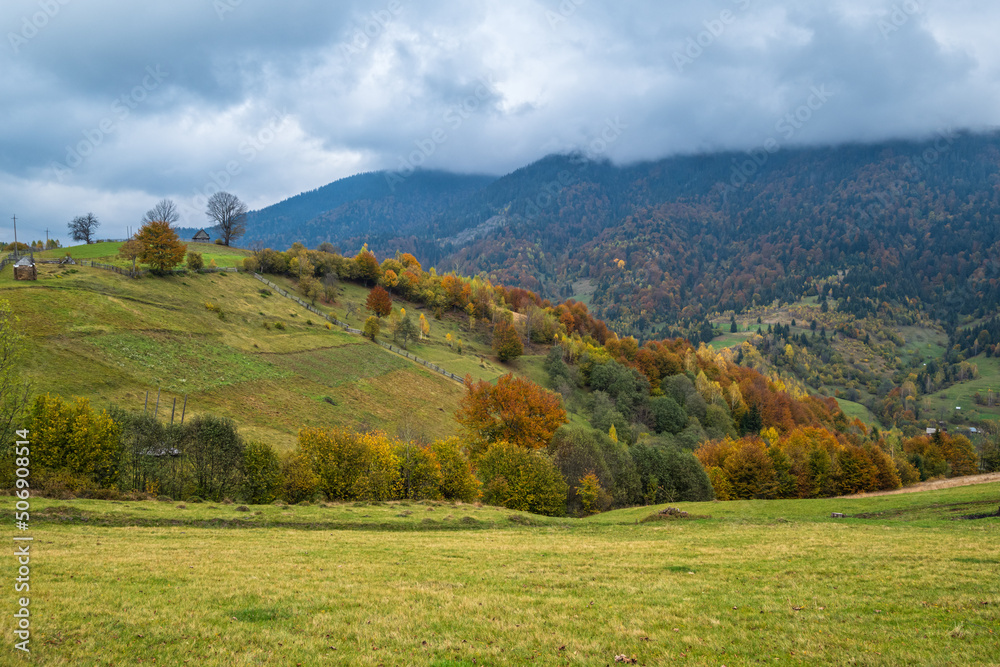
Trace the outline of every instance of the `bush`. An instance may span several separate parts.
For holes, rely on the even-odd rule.
[[[239,486],[244,457],[245,445],[238,433],[235,423],[230,419],[207,415],[200,415],[183,426],[182,445],[184,456],[191,465],[197,495],[218,502],[223,497],[230,494]]]
[[[370,316],[364,321],[363,331],[363,335],[373,341],[375,341],[380,331],[380,322],[378,317],[374,316]]]
[[[441,468],[440,492],[443,497],[449,500],[459,500],[465,502],[473,502],[479,497],[481,484],[474,472],[472,465],[462,449],[460,441],[456,438],[436,441],[431,445],[431,449],[435,455]]]
[[[200,271],[204,266],[202,254],[190,250],[187,254],[187,268],[194,271]]]
[[[690,501],[708,501],[714,498],[713,484],[699,460],[690,452],[682,450],[676,446],[660,445],[653,441],[634,445],[630,451],[639,477],[645,504],[652,504],[667,502]]]
[[[595,475],[604,494],[599,497],[593,509],[608,509],[613,503],[622,506],[630,505],[640,500],[640,483],[632,458],[624,445],[615,441],[605,433],[581,425],[565,425],[556,431],[548,449],[565,480],[570,483],[569,510],[575,513],[586,508],[581,493],[580,481],[591,473]]]
[[[278,496],[282,488],[281,462],[275,450],[268,444],[257,442],[252,442],[247,445],[244,451],[242,496],[245,501],[251,504],[267,504],[273,502]]]
[[[319,488],[332,500],[386,500],[399,498],[403,488],[403,482],[400,472],[400,462],[395,450],[395,443],[382,433],[357,434],[340,429],[329,431],[306,427],[299,432],[299,451],[306,457],[319,481]]]
[[[92,485],[102,488],[110,488],[117,482],[122,451],[122,428],[105,412],[97,413],[91,409],[88,399],[78,398],[72,404],[64,402],[61,397],[47,394],[36,398],[32,408],[29,422],[32,442],[32,462],[38,470],[46,469],[53,470],[65,469],[74,476],[89,480]]]
[[[421,446],[411,442],[398,442],[395,447],[395,453],[400,463],[400,476],[402,480],[402,497],[415,500],[436,500],[441,498],[442,468],[434,452],[428,447]]]
[[[568,487],[553,462],[546,454],[535,452],[504,442],[492,444],[479,461],[479,474],[483,481],[483,498],[486,503],[511,509],[553,516],[561,516],[565,514]]]
[[[288,502],[293,504],[306,500],[310,500],[315,497],[319,489],[319,478],[313,471],[312,466],[308,458],[300,452],[295,451],[286,456],[282,463],[282,496]],[[280,499],[274,501],[274,504],[282,503]]]

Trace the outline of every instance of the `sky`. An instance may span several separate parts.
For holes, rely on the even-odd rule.
[[[13,241],[12,216],[16,215],[19,241],[56,237],[68,244],[67,222],[90,211],[101,221],[100,238],[123,238],[158,200],[171,197],[180,208],[182,226],[204,227],[206,197],[223,188],[256,209],[358,172],[423,168],[502,175],[554,152],[580,150],[594,158],[626,163],[688,153],[921,137],[961,129],[988,130],[1000,125],[1000,3],[965,0],[463,0],[283,0],[144,0],[3,0],[0,17],[0,240]]]

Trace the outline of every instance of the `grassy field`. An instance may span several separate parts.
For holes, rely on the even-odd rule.
[[[39,259],[54,259],[63,258],[68,252],[75,260],[90,260],[125,267],[131,265],[128,261],[117,256],[121,242],[103,242],[48,250],[35,254]],[[198,243],[186,241],[187,251],[201,253],[206,267],[214,260],[218,267],[242,266],[243,259],[251,254],[247,250],[222,246],[210,243]]]
[[[959,406],[961,417],[966,420],[995,419],[1000,418],[1000,403],[991,407],[976,404],[973,397],[978,391],[984,399],[990,389],[995,393],[1000,392],[1000,358],[992,357],[988,358],[983,354],[968,360],[979,368],[979,377],[956,384],[927,396],[933,418],[939,419],[943,418],[947,419],[955,413],[955,408]]]
[[[856,418],[867,424],[877,424],[878,422],[875,416],[868,408],[861,404],[844,399],[838,398],[835,399],[849,421]]]
[[[34,662],[48,665],[164,664],[231,665],[606,665],[621,653],[645,664],[743,665],[747,664],[996,665],[1000,648],[1000,519],[958,520],[963,515],[997,510],[1000,483],[930,492],[859,499],[681,504],[680,508],[704,518],[641,522],[656,508],[632,508],[580,520],[544,518],[469,504],[407,503],[240,507],[225,505],[34,499],[32,510],[31,600]],[[7,618],[13,613],[13,594],[6,596]],[[5,504],[5,521],[13,521],[10,498]]]
[[[35,391],[90,398],[99,408],[112,403],[142,411],[148,390],[151,411],[160,390],[160,416],[166,418],[176,398],[178,418],[186,394],[188,415],[210,412],[235,418],[247,437],[268,441],[283,449],[290,447],[302,425],[376,427],[392,431],[403,426],[431,437],[451,435],[456,429],[452,416],[463,388],[454,382],[355,336],[327,327],[321,319],[286,298],[261,292],[263,285],[245,274],[201,274],[133,280],[100,269],[39,264],[38,282],[14,282],[10,267],[0,273],[0,298],[11,301],[30,340],[26,373]]]
[[[911,327],[900,327],[896,330],[903,336],[906,343],[902,351],[904,355],[911,356],[916,353],[926,361],[940,358],[945,352],[948,341],[948,337],[944,332],[925,327],[909,326]]]

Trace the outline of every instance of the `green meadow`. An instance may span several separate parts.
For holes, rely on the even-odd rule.
[[[659,521],[656,507],[631,508],[582,519],[547,518],[477,505],[427,502],[246,506],[145,501],[32,500],[31,602],[33,662],[49,665],[161,664],[222,665],[606,665],[622,654],[637,664],[747,665],[751,664],[996,665],[1000,651],[1000,518],[962,519],[998,510],[1000,483],[927,492],[865,498],[678,504],[690,517]],[[10,502],[3,520],[13,521]],[[9,619],[14,595],[7,595]]]
[[[187,399],[186,416],[211,413],[234,418],[247,438],[268,441],[280,449],[290,449],[301,426],[397,429],[419,429],[424,437],[445,437],[456,432],[452,415],[464,390],[460,384],[332,325],[290,300],[268,291],[263,284],[246,274],[207,273],[133,279],[92,267],[38,264],[39,280],[32,282],[14,281],[10,266],[0,273],[0,298],[11,302],[29,342],[24,371],[35,392],[87,397],[97,408],[115,404],[134,410],[157,410],[160,418],[180,417]],[[454,355],[456,371],[478,367],[474,358]]]

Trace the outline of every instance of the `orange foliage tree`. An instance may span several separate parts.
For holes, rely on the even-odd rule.
[[[469,435],[473,452],[480,453],[491,443],[505,441],[523,448],[534,450],[545,448],[559,427],[567,422],[567,415],[559,396],[546,390],[527,379],[508,374],[498,379],[495,386],[485,381],[474,382],[468,375],[466,381],[467,394],[462,398],[455,418]]]
[[[169,271],[184,260],[186,249],[186,245],[180,243],[178,236],[170,227],[170,223],[163,221],[150,221],[143,225],[135,237],[138,242],[142,244],[142,250],[139,256],[140,261],[153,267],[154,271],[161,272]]]

